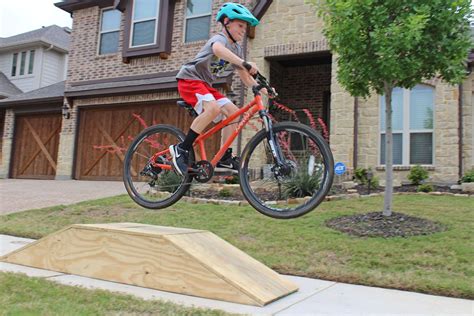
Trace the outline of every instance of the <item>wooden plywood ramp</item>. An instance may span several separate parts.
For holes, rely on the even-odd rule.
[[[73,225],[43,238],[0,258],[1,261],[128,284],[172,292],[257,306],[262,306],[298,290],[296,285],[283,278],[277,273],[217,236],[207,231],[129,223],[115,223],[113,224],[81,224]]]

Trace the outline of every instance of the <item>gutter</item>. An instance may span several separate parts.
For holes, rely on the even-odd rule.
[[[43,38],[39,38],[41,39],[31,40],[26,40],[20,41],[13,43],[4,45],[0,45],[0,52],[26,48],[31,46],[38,45],[52,46],[57,50],[63,53],[68,53],[68,48],[63,47],[53,43]]]
[[[0,103],[0,109],[3,108],[14,108],[32,105],[45,104],[58,103],[62,104],[62,102],[64,98],[63,96],[53,96],[55,97],[50,97],[35,99],[30,99],[16,100],[8,101],[7,99],[3,99]]]
[[[239,103],[240,103],[238,107],[242,107],[244,104],[246,87],[244,83],[242,81],[242,84],[239,95]],[[237,155],[240,157],[242,150],[242,132],[238,134],[237,141]],[[248,38],[246,35],[243,42],[243,59],[247,61],[247,50]]]

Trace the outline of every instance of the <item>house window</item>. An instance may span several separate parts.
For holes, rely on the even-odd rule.
[[[99,55],[105,54],[116,53],[118,50],[119,36],[121,17],[121,12],[117,10],[109,9],[107,10],[103,10],[102,13],[100,32]]]
[[[18,53],[14,53],[13,56],[12,65],[11,74],[12,78],[14,76],[16,76],[17,66],[18,57]]]
[[[34,63],[35,54],[35,50],[30,50],[29,60],[28,69],[28,74],[32,74],[33,73]]]
[[[34,67],[35,51],[36,50],[29,50],[31,51],[26,51],[13,54],[11,73],[12,78],[13,77],[18,76],[22,76],[26,74],[33,74]]]
[[[424,85],[418,85],[410,90],[398,88],[394,89],[392,95],[392,119],[393,141],[393,161],[394,165],[409,165],[420,164],[429,165],[433,164],[433,119],[434,97],[434,88]],[[382,95],[380,105],[381,133],[380,142],[381,164],[385,164],[385,99]]]
[[[133,4],[133,9],[131,27],[131,47],[143,46],[148,45],[152,45],[156,43],[156,37],[160,4],[160,0],[135,0]]]
[[[205,40],[209,38],[211,20],[212,6],[212,0],[188,0],[186,5],[185,34],[185,42],[190,42],[202,40]]]
[[[26,56],[27,52],[25,51],[26,52],[21,52],[20,69],[20,74],[18,75],[24,75],[26,59]]]
[[[122,56],[124,62],[129,62],[130,58],[158,55],[162,58],[167,58],[171,52],[171,47],[173,31],[172,27],[174,14],[175,1],[163,0],[135,0],[133,1],[126,1],[125,5],[124,36],[123,42],[128,44],[122,46]]]

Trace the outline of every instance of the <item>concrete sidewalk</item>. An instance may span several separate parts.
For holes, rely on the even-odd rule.
[[[223,310],[228,312],[255,315],[396,315],[474,315],[474,301],[386,289],[340,283],[292,276],[283,276],[299,285],[299,291],[270,304],[264,307],[257,307],[194,297],[133,286],[44,270],[0,262],[0,271],[9,271],[47,279],[58,283],[96,289],[101,289],[133,295],[146,300],[156,299],[165,300],[186,306],[192,306]],[[0,256],[4,255],[35,240],[4,235],[0,235]]]
[[[25,210],[54,206],[63,204],[64,205],[77,203],[83,201],[113,196],[126,193],[124,185],[121,181],[94,181],[60,180],[42,180],[20,179],[0,179],[0,215],[8,214]]]

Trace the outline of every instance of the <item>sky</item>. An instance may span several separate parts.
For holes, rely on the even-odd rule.
[[[54,6],[54,2],[60,2],[60,0],[0,0],[0,37],[7,37],[26,32],[54,24],[62,27],[65,26],[71,27],[72,21],[68,13]],[[474,5],[474,0],[471,1],[471,6]]]
[[[41,28],[43,26],[47,26],[55,24],[61,27],[72,27],[72,20],[68,13],[54,6],[54,3],[62,1],[60,0],[0,0],[0,37],[7,37],[30,31]]]

